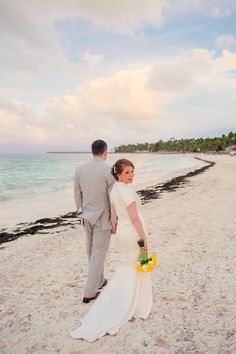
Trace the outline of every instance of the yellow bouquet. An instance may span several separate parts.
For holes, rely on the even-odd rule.
[[[140,272],[149,272],[153,271],[158,264],[158,261],[156,255],[154,254],[150,256],[149,256],[147,252],[141,252],[140,255],[139,261],[137,262],[136,269]],[[138,241],[140,248],[144,247],[144,242],[142,239]]]

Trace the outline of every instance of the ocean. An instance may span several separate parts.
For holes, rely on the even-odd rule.
[[[38,218],[47,217],[52,217],[75,210],[73,195],[73,180],[76,167],[91,159],[91,154],[87,153],[56,153],[48,154],[0,154],[0,227],[14,226],[16,223],[34,221]],[[201,167],[206,163],[195,159],[191,155],[139,153],[134,154],[108,154],[107,164],[112,165],[118,158],[126,158],[132,160],[135,166],[135,179],[132,187],[137,190],[164,182],[176,176],[182,175]]]

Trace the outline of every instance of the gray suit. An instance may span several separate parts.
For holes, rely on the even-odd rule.
[[[110,167],[101,159],[94,157],[93,160],[77,168],[75,175],[74,192],[76,207],[79,212],[81,208],[83,212],[79,215],[85,220],[86,240],[87,251],[89,262],[89,267],[87,283],[86,284],[84,296],[87,297],[91,297],[95,295],[99,287],[101,287],[104,281],[104,263],[107,251],[110,243],[111,231],[110,210],[109,193],[115,181],[111,173]]]

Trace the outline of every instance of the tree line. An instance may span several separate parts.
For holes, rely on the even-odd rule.
[[[120,145],[114,148],[115,153],[120,153],[127,152],[125,153],[142,152],[179,152],[183,153],[188,152],[217,152],[224,151],[228,147],[236,144],[236,134],[231,131],[227,135],[223,134],[221,137],[207,138],[178,139],[172,138],[167,141],[160,140],[155,143],[141,143],[124,145]]]

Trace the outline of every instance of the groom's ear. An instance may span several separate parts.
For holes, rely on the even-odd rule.
[[[107,150],[103,152],[103,156],[105,160],[107,158],[108,154]]]

